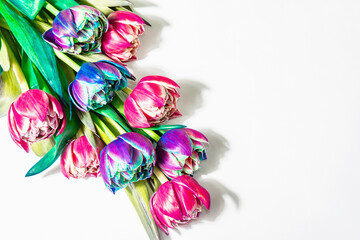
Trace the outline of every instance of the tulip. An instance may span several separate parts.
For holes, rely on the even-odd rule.
[[[172,80],[168,78],[160,76],[148,76],[141,79],[138,84],[126,100],[124,106],[124,112],[129,123],[132,127],[141,128],[147,128],[174,118],[181,116],[181,114],[176,106],[177,101],[180,96],[176,90],[181,87]]]
[[[88,62],[82,65],[73,82],[69,86],[68,90],[72,101],[77,108],[85,112],[99,108],[105,105],[112,100],[115,91],[123,89],[127,86],[127,77],[132,79],[132,76],[126,68],[113,62],[107,61],[99,61],[94,63]]]
[[[152,216],[159,227],[168,235],[168,228],[172,229],[178,226],[178,224],[185,224],[194,219],[198,218],[203,205],[209,210],[210,208],[210,195],[206,189],[199,185],[197,181],[191,177],[186,175],[182,175],[177,177],[170,181],[163,183],[152,196],[150,200],[150,208]]]
[[[99,166],[99,162],[100,152],[104,146],[102,142],[99,139],[95,138],[97,142],[97,148],[95,149],[89,142],[86,136],[82,136],[72,141],[68,144],[61,157],[61,170],[64,176],[69,179],[70,177],[78,179],[88,176],[93,177],[98,177],[100,174]]]
[[[32,89],[21,94],[10,106],[8,114],[8,125],[10,134],[15,143],[27,152],[30,151],[31,144],[52,137],[57,131],[57,135],[62,133],[66,124],[66,116],[62,107],[58,100],[51,95],[46,93],[42,90]]]
[[[115,140],[110,143],[102,150],[100,158],[100,171],[106,186],[114,193],[118,190],[126,187],[129,183],[134,182],[148,178],[152,175],[154,164],[155,166],[155,151],[150,140],[138,133],[131,132],[129,133],[125,133],[121,135]]]
[[[120,62],[134,60],[136,59],[135,54],[140,44],[139,35],[144,34],[144,27],[145,23],[142,18],[131,12],[125,11],[115,11],[108,16],[109,26],[109,30],[103,35],[102,42],[102,52],[115,61],[119,61]]]
[[[108,22],[105,16],[98,10],[92,7],[83,5],[78,5],[62,11],[55,17],[52,28],[47,31],[43,34],[43,38],[56,49],[60,51],[73,54],[90,53],[97,53],[101,52],[101,38],[104,32],[106,32],[108,28]]]
[[[199,168],[200,162],[207,159],[205,150],[204,143],[208,143],[207,138],[201,133],[195,130],[187,128],[181,129],[174,129],[167,132],[162,136],[158,142],[156,149],[157,159],[157,165],[161,168],[162,172],[170,178],[173,178],[184,174],[192,176]]]

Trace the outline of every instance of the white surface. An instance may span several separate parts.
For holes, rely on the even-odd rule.
[[[348,0],[304,0],[300,1],[278,0],[231,1],[197,0],[168,1],[152,0],[142,1],[136,0],[136,10],[153,25],[141,39],[142,45],[138,55],[139,60],[128,65],[138,79],[148,74],[161,74],[174,79],[182,86],[180,108],[185,116],[174,121],[202,131],[209,137],[211,144],[208,148],[208,159],[195,177],[212,195],[212,208],[189,225],[170,232],[170,237],[163,239],[234,239],[255,240],[272,239],[277,240],[360,239],[360,206],[360,167],[360,2]],[[136,214],[124,193],[120,192],[114,196],[106,189],[100,179],[78,181],[68,180],[60,174],[58,161],[46,174],[24,179],[25,172],[36,162],[36,158],[21,151],[8,136],[5,119],[0,119],[0,126],[2,162],[0,212],[0,239],[67,239],[71,240],[120,239],[146,239],[146,235]]]

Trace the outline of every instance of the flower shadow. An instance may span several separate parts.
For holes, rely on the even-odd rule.
[[[61,174],[61,169],[60,164],[55,164],[57,165],[53,164],[55,165],[50,168],[50,169],[44,171],[46,171],[44,175],[42,177],[44,178],[59,174]]]
[[[203,100],[202,95],[203,91],[208,89],[208,87],[204,84],[203,83],[191,80],[178,80],[180,81],[176,81],[180,86],[181,87],[179,91],[179,92],[181,96],[178,102],[177,106],[183,116],[180,117],[172,120],[170,120],[168,124],[183,124],[196,113],[196,111],[200,109],[203,104]]]
[[[147,26],[145,28],[145,32],[144,34],[140,36],[140,46],[136,54],[137,59],[141,60],[145,58],[149,52],[159,47],[161,43],[162,39],[161,38],[161,33],[164,27],[170,24],[163,19],[157,16],[147,15],[146,16],[142,16],[145,20],[151,24],[151,27]]]

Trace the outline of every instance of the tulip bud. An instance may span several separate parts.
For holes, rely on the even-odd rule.
[[[144,34],[144,27],[145,23],[140,17],[135,14],[131,12],[125,11],[115,11],[108,16],[109,26],[109,30],[103,35],[102,42],[102,52],[115,61],[128,61],[136,59],[135,55],[136,51],[140,44],[139,35]]]
[[[118,190],[126,187],[130,182],[134,182],[145,179],[151,176],[152,174],[155,163],[155,151],[150,140],[138,133],[130,132],[121,135],[115,140],[110,143],[102,150],[100,158],[100,171],[106,186],[114,193]]]
[[[192,176],[198,169],[201,161],[206,160],[206,154],[205,150],[204,143],[208,143],[207,138],[201,133],[195,130],[187,128],[181,129],[174,129],[167,132],[162,136],[158,142],[156,149],[157,159],[157,165],[161,168],[162,172],[168,176],[169,178],[173,178],[184,174]]]
[[[96,138],[97,142],[97,147],[95,150],[84,135],[72,141],[68,145],[64,151],[61,157],[61,170],[64,176],[69,179],[71,177],[76,179],[81,178],[88,176],[96,177],[100,176],[99,163],[100,152],[105,145],[100,140]]]
[[[15,143],[29,153],[31,144],[52,137],[57,131],[57,135],[62,133],[66,124],[66,116],[61,105],[57,99],[51,95],[46,93],[42,90],[32,89],[21,94],[12,104],[9,109],[8,116],[8,123],[10,134]]]
[[[74,81],[69,86],[68,90],[72,101],[77,108],[85,112],[99,108],[111,101],[114,95],[115,91],[123,89],[127,86],[127,78],[132,76],[126,68],[118,64],[108,61],[99,61],[94,63],[88,62],[83,64],[76,76]]]
[[[178,224],[185,224],[194,219],[198,218],[203,204],[209,211],[210,207],[210,195],[206,189],[199,185],[197,181],[191,177],[186,175],[183,175],[175,178],[172,180],[161,185],[157,191],[153,195],[150,200],[150,208],[152,216],[159,227],[168,235],[168,228],[174,228],[178,226]]]
[[[63,52],[75,54],[88,53],[97,53],[101,52],[101,38],[104,32],[106,32],[108,28],[108,22],[105,16],[98,10],[92,7],[83,5],[78,5],[62,11],[56,16],[53,22],[53,27],[43,34],[43,38],[56,49]]]
[[[126,100],[124,106],[124,111],[128,121],[132,127],[141,128],[147,128],[174,118],[181,116],[181,114],[176,106],[177,101],[180,96],[177,91],[177,88],[181,88],[174,81],[168,78],[160,76],[148,76],[141,79],[138,84]]]

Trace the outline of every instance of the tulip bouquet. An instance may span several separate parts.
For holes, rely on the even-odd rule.
[[[177,107],[180,86],[169,78],[155,75],[142,78],[133,90],[127,87],[127,81],[136,79],[126,66],[126,62],[133,61],[140,44],[139,36],[144,33],[146,25],[151,26],[148,22],[133,12],[132,5],[128,0],[108,0],[104,1],[90,0],[0,0],[0,70],[1,74],[0,95],[0,114],[8,117],[8,126],[11,137],[18,146],[27,152],[32,151],[41,158],[27,173],[27,177],[42,173],[59,158],[62,174],[69,179],[78,179],[86,177],[99,177],[113,194],[124,188],[136,210],[150,239],[160,239],[159,228],[168,234],[168,228],[173,228],[197,218],[203,207],[210,209],[210,195],[193,177],[201,162],[207,158],[204,145],[209,142],[201,132],[179,125],[160,125],[169,120],[182,116]]]

